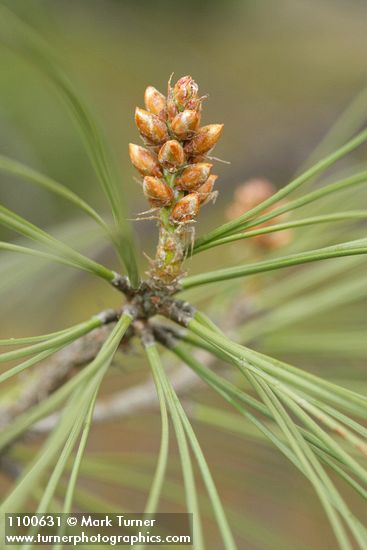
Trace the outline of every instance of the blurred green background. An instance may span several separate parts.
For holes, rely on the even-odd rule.
[[[209,93],[204,112],[204,122],[225,122],[225,131],[214,153],[231,164],[217,164],[219,198],[214,208],[207,208],[198,225],[198,232],[224,219],[224,208],[231,200],[234,187],[251,176],[265,176],[279,186],[290,179],[343,109],[366,84],[367,5],[364,1],[322,0],[216,0],[198,1],[75,0],[69,2],[54,0],[13,0],[5,3],[36,29],[59,55],[67,72],[95,109],[112,145],[118,163],[131,217],[147,208],[128,158],[127,145],[129,141],[140,143],[133,116],[135,105],[143,105],[144,88],[150,84],[165,92],[168,76],[174,71],[176,78],[189,73],[198,81],[202,94]],[[245,524],[250,522],[254,531],[263,529],[263,543],[244,539],[242,548],[291,548],[324,550],[333,548],[329,529],[310,488],[277,452],[257,442],[248,443],[231,434],[221,434],[199,427],[198,432],[225,498]],[[70,187],[103,212],[107,207],[77,133],[63,104],[45,79],[25,61],[0,46],[0,153],[22,161]],[[116,304],[116,295],[101,283],[76,275],[74,283],[67,291],[43,279],[42,289],[34,287],[32,293],[12,288],[0,308],[0,331],[3,337],[30,333],[30,318],[32,331],[49,331],[79,320],[105,307]],[[57,226],[57,231],[64,231],[69,221],[75,222],[79,237],[89,234],[90,228],[78,225],[79,213],[53,196],[1,173],[0,178],[0,202],[43,227]],[[97,451],[144,451],[155,449],[159,432],[156,414],[112,424],[103,448],[99,443],[106,428],[96,427],[90,447]],[[121,494],[99,486],[97,492],[123,506],[127,502],[138,509],[145,500],[121,488]],[[152,252],[155,239],[154,222],[136,222],[135,226],[143,251]],[[109,264],[114,261],[103,246],[95,252]],[[277,539],[277,533],[289,530],[290,546]],[[213,405],[215,401],[199,389],[196,394]],[[139,374],[129,373],[129,384],[139,379]],[[0,228],[1,238],[11,235]],[[203,261],[209,263],[215,261],[208,256]]]

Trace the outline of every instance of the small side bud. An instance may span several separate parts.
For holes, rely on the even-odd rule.
[[[159,163],[168,170],[174,170],[183,164],[185,160],[185,156],[183,148],[179,142],[175,140],[166,141],[159,151],[158,156]]]
[[[198,213],[200,208],[200,202],[199,197],[197,193],[190,193],[178,201],[174,207],[171,213],[171,220],[176,223],[187,223],[194,220]]]
[[[172,202],[174,197],[173,190],[161,179],[156,177],[146,176],[143,181],[143,188],[144,194],[147,199],[152,206],[157,207],[163,207],[168,205]]]
[[[243,212],[256,206],[267,199],[276,192],[276,188],[274,184],[265,178],[253,178],[248,180],[236,188],[234,195],[234,200],[243,207]]]
[[[236,188],[234,195],[234,199],[226,211],[226,217],[230,220],[240,216],[245,212],[257,206],[276,192],[276,188],[271,182],[264,178],[255,178],[247,181]],[[261,234],[251,238],[252,242],[265,250],[274,250],[285,246],[291,243],[293,238],[293,233],[291,229],[287,229],[279,232]],[[281,222],[286,218],[286,214],[281,214],[259,225],[259,228],[269,227],[273,225]],[[264,213],[268,213],[287,202],[286,200],[279,201],[264,210]]]
[[[130,143],[129,146],[129,155],[132,163],[142,175],[147,176],[158,176],[162,175],[161,169],[158,160],[156,156],[148,150],[138,145]]]
[[[190,142],[186,145],[185,150],[188,154],[194,155],[198,155],[206,153],[212,149],[218,140],[222,132],[224,124],[209,124],[211,125],[204,126],[200,128]]]
[[[186,167],[178,177],[176,177],[175,184],[178,188],[187,191],[192,191],[197,189],[197,187],[204,183],[208,178],[210,174],[210,171],[213,165],[209,163],[195,163],[197,164],[192,164]]]
[[[161,144],[169,138],[168,133],[166,125],[159,117],[145,110],[140,108],[136,108],[135,114],[135,118],[136,124],[141,134],[146,138],[153,144]]]
[[[198,112],[194,110],[185,110],[177,114],[172,121],[171,126],[172,131],[178,138],[182,139],[186,139],[191,136],[198,126],[200,122],[200,116]]]
[[[145,91],[144,98],[146,109],[152,113],[158,116],[162,117],[162,113],[164,113],[166,106],[166,99],[164,95],[152,86],[148,86]]]
[[[215,175],[210,175],[208,178],[196,191],[199,197],[200,205],[204,205],[210,200],[213,190],[215,182],[219,176]]]
[[[189,101],[193,105],[197,99],[198,91],[198,86],[191,76],[187,75],[179,79],[175,85],[173,89],[173,97],[176,104],[179,110],[181,111],[187,108]]]

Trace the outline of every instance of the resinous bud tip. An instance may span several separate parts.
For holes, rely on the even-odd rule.
[[[192,191],[197,189],[197,187],[204,183],[208,178],[210,174],[210,171],[213,165],[209,163],[203,163],[198,163],[187,166],[175,180],[175,185],[180,189],[188,191]]]
[[[218,140],[222,132],[224,124],[209,124],[198,129],[196,133],[190,142],[186,145],[185,150],[188,154],[193,155],[203,154],[206,153],[212,149]]]
[[[171,220],[175,223],[187,223],[194,220],[198,213],[200,208],[200,202],[199,197],[197,193],[190,193],[178,201],[172,210],[171,215]]]
[[[178,138],[182,139],[186,139],[193,134],[197,128],[200,122],[200,114],[196,111],[187,109],[177,114],[173,119],[171,124],[171,128],[173,132]]]
[[[158,161],[157,157],[152,153],[148,150],[138,145],[130,143],[129,146],[129,155],[132,163],[142,175],[147,176],[158,176],[162,175],[161,168]]]
[[[178,141],[174,140],[169,140],[162,146],[158,154],[158,158],[160,165],[169,170],[175,169],[183,164],[185,160],[185,156],[184,151],[182,145]]]
[[[166,125],[159,117],[143,109],[137,107],[135,113],[135,118],[136,124],[139,130],[143,137],[147,138],[151,143],[156,144],[160,144],[168,139],[168,133]]]
[[[186,108],[190,101],[190,105],[194,105],[197,99],[198,93],[198,86],[191,76],[187,75],[179,79],[176,83],[173,89],[173,97],[175,102],[177,106],[180,111]]]
[[[144,98],[146,109],[152,113],[158,116],[162,117],[165,111],[166,105],[166,100],[165,96],[154,87],[152,86],[148,86],[145,91]]]
[[[199,197],[200,206],[201,205],[203,205],[207,203],[210,199],[211,195],[213,191],[214,185],[218,177],[217,175],[210,175],[208,178],[196,191]]]
[[[163,207],[168,205],[173,201],[174,196],[172,188],[167,185],[163,180],[157,177],[146,176],[143,181],[143,191],[145,196],[151,205],[155,207]]]

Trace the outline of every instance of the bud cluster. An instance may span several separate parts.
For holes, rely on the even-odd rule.
[[[155,267],[159,267],[161,277],[163,267],[169,278],[177,278],[179,274],[178,265],[182,263],[185,246],[183,240],[187,231],[184,226],[196,220],[201,207],[214,196],[213,189],[217,176],[211,174],[212,165],[206,156],[214,147],[222,132],[223,124],[200,125],[203,98],[198,96],[198,87],[191,76],[184,76],[178,80],[173,87],[169,80],[167,98],[151,85],[147,87],[144,97],[146,109],[136,108],[135,120],[145,147],[129,143],[129,152],[132,163],[143,178],[143,192],[150,205],[161,210],[161,230]]]
[[[151,85],[145,90],[145,109],[137,108],[135,114],[136,123],[146,147],[130,144],[129,149],[131,161],[143,177],[143,192],[152,207],[171,207],[170,219],[174,223],[184,223],[195,220],[201,206],[206,203],[212,194],[216,176],[210,175],[212,164],[205,162],[205,156],[215,145],[222,131],[223,124],[212,124],[200,127],[202,100],[198,95],[198,86],[190,76],[185,76],[177,81],[173,88],[169,82],[167,98]]]

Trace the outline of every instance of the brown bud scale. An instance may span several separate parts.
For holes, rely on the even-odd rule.
[[[179,138],[184,140],[193,135],[199,124],[200,120],[199,115],[196,111],[192,110],[185,110],[182,112],[177,114],[172,121],[171,128],[174,134]]]
[[[164,95],[152,86],[148,86],[145,91],[144,98],[145,105],[147,110],[156,115],[162,118],[164,114],[166,107],[166,99]]]
[[[166,125],[159,117],[143,109],[136,108],[135,117],[136,123],[140,133],[152,143],[155,144],[160,144],[168,139],[168,133]]]
[[[197,155],[206,153],[212,149],[218,140],[221,134],[223,128],[223,124],[211,124],[199,128],[197,132],[193,138],[185,147],[185,151],[189,154],[193,155]]]
[[[162,146],[158,154],[158,160],[162,167],[168,170],[173,170],[184,164],[185,156],[183,148],[181,144],[176,140],[169,140]]]
[[[173,201],[174,197],[173,190],[161,179],[156,177],[146,176],[143,181],[143,189],[145,197],[146,197],[151,205],[155,207],[163,207],[169,205]]]
[[[158,176],[162,175],[161,167],[156,156],[148,150],[138,145],[130,143],[129,146],[129,152],[130,158],[132,163],[142,175],[147,176]]]
[[[192,191],[205,182],[208,178],[210,174],[210,171],[213,165],[209,163],[197,163],[195,164],[191,164],[186,167],[176,179],[175,182],[177,188],[182,189],[188,191]]]
[[[176,223],[187,223],[194,220],[198,213],[200,208],[200,202],[199,197],[197,193],[190,193],[178,201],[172,210],[171,215],[171,220]]]

